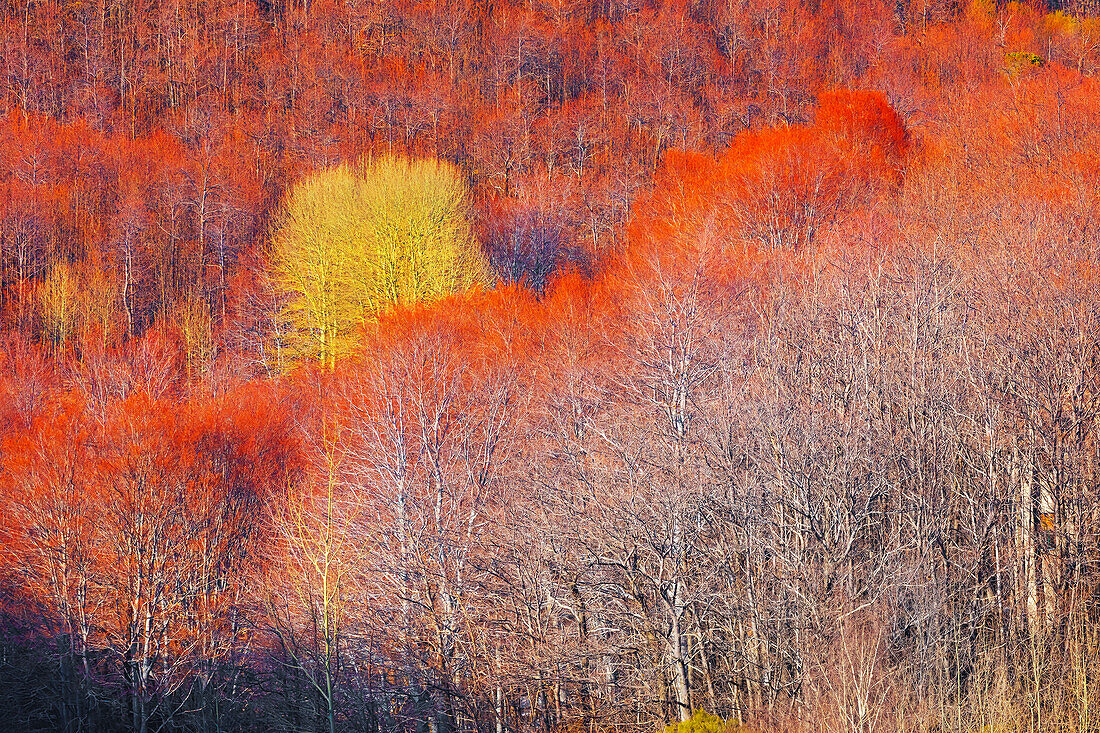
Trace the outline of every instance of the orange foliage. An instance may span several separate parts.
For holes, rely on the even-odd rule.
[[[0,513],[0,580],[52,640],[65,639],[71,659],[100,659],[97,674],[124,691],[134,727],[165,713],[164,702],[234,653],[250,659],[242,618],[284,634],[277,669],[309,666],[292,658],[318,618],[306,604],[310,523],[331,518],[330,495],[337,496],[358,602],[383,608],[379,643],[354,663],[386,660],[386,675],[409,674],[402,642],[434,676],[421,690],[456,684],[458,648],[484,663],[486,629],[503,627],[504,610],[476,605],[467,572],[497,573],[494,529],[510,526],[515,491],[559,490],[562,439],[590,475],[615,461],[587,453],[595,424],[623,454],[686,450],[697,410],[694,391],[722,365],[750,361],[742,342],[801,294],[923,272],[950,272],[954,289],[1013,294],[1014,317],[986,324],[989,340],[1015,344],[1019,323],[1046,324],[1044,307],[1088,317],[1097,281],[1095,244],[1100,218],[1100,64],[1096,20],[1017,3],[850,0],[733,2],[302,1],[177,3],[169,13],[135,3],[41,1],[0,5]],[[475,228],[501,282],[433,303],[399,305],[362,329],[359,353],[331,374],[306,370],[280,378],[280,293],[263,269],[272,213],[288,187],[311,170],[381,154],[437,157],[458,163],[470,181]],[[389,636],[397,606],[412,599],[422,619]],[[559,703],[598,676],[594,663],[558,689]],[[545,705],[551,694],[528,680],[523,705]],[[577,609],[554,617],[560,635],[581,625]],[[630,484],[607,505],[665,486]],[[534,601],[539,624],[552,616]]]

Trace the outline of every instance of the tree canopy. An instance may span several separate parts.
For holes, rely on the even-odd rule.
[[[293,186],[277,219],[272,239],[271,264],[275,281],[286,297],[282,312],[287,326],[283,338],[289,363],[312,358],[329,367],[354,348],[356,330],[366,320],[394,303],[430,302],[450,293],[490,283],[489,266],[472,234],[467,212],[468,191],[462,174],[454,164],[438,161],[385,157],[356,166],[344,165],[316,172]]]
[[[0,0],[0,730],[225,733],[1100,733],[1100,128],[1100,1],[702,0]]]

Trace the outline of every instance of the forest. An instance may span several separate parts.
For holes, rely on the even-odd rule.
[[[1100,728],[1100,4],[1084,0],[0,0],[0,729],[15,731],[170,733],[1086,733]]]

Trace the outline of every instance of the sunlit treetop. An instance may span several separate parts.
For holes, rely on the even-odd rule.
[[[468,190],[461,172],[450,163],[433,160],[411,160],[386,157],[355,166],[345,165],[314,173],[292,187],[273,229],[271,260],[274,279],[287,296],[282,314],[288,327],[283,339],[288,364],[311,358],[328,367],[355,347],[357,327],[391,305],[433,301],[447,294],[491,283],[489,266],[471,232],[468,214]]]

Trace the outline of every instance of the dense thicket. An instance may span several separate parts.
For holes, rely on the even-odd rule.
[[[761,731],[1096,731],[1100,683],[1100,487],[1097,427],[1100,392],[1100,29],[1087,2],[1060,9],[1011,3],[735,2],[67,2],[0,3],[0,719],[11,730],[485,732],[652,730],[703,708]],[[379,307],[357,295],[329,298],[353,316],[340,324],[339,349],[297,367],[290,272],[309,263],[279,242],[296,199],[315,182],[347,176],[354,197],[332,210],[337,218],[383,195],[350,167],[392,156],[431,161],[470,196],[459,234],[477,240],[496,284]]]

